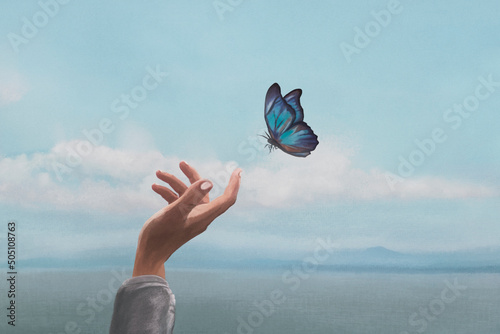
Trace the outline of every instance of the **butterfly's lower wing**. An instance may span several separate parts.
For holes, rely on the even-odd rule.
[[[269,133],[269,134],[274,140],[278,140],[284,132],[292,126],[296,116],[294,110],[285,100],[282,96],[279,85],[275,82],[269,89],[266,95],[265,110],[265,118]]]
[[[308,155],[315,149],[319,142],[318,143],[317,137],[309,126],[305,122],[301,122],[294,125],[288,129],[281,135],[277,141],[281,149],[285,152],[292,155],[300,157],[304,157]]]

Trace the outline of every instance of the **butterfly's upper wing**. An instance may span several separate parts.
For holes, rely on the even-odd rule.
[[[275,140],[278,141],[282,134],[293,125],[296,115],[294,110],[285,100],[281,95],[280,86],[275,82],[269,89],[266,95],[265,104],[265,119],[269,131],[269,135]]]
[[[302,89],[295,89],[287,94],[284,98],[288,105],[292,107],[292,108],[295,112],[295,117],[293,123],[294,124],[296,124],[303,121],[304,115],[303,109],[300,103],[300,97],[302,93]]]
[[[317,137],[309,126],[304,122],[300,122],[294,125],[283,133],[277,141],[283,151],[292,155],[300,157],[304,157],[308,155],[315,149],[319,142],[318,143]]]

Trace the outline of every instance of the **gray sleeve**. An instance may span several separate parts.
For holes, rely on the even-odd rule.
[[[130,278],[124,282],[117,292],[114,305],[114,309],[110,329],[110,334],[169,334],[173,333],[175,314],[175,297],[168,285],[165,279],[155,275],[146,275]]]

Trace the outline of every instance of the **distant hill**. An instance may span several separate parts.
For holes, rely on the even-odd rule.
[[[500,250],[482,249],[470,251],[419,253],[401,253],[380,246],[363,249],[345,249],[333,251],[327,259],[317,264],[317,271],[358,271],[431,272],[500,272]],[[222,250],[211,250],[211,259],[201,258],[173,257],[168,263],[170,268],[208,268],[219,269],[284,270],[302,266],[304,260],[285,260],[265,258],[249,258],[247,253],[239,253],[237,249],[229,253]],[[118,266],[123,267],[132,267],[134,255],[130,250],[124,251],[94,254],[88,253],[77,258],[44,258],[21,260],[20,265],[25,268],[38,268],[42,269],[57,268],[74,268],[87,269]],[[304,258],[312,258],[307,253]]]
[[[419,253],[414,254],[397,252],[383,247],[374,247],[365,249],[347,249],[334,251],[326,261],[318,264],[318,270],[327,271],[385,271],[408,272],[500,272],[500,250],[493,250],[483,249],[474,251]],[[248,260],[241,260],[236,263],[226,263],[221,267],[228,267],[264,269],[284,269],[302,265],[302,261],[263,259],[250,259]],[[217,268],[221,266],[214,263]]]

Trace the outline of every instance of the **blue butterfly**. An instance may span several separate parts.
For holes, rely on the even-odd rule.
[[[268,90],[265,101],[265,119],[268,130],[265,137],[269,143],[264,146],[269,148],[270,152],[274,149],[278,148],[291,155],[299,157],[306,157],[314,150],[319,143],[317,137],[309,126],[303,121],[304,113],[300,103],[301,89],[295,89],[282,98],[280,86],[275,82]]]

